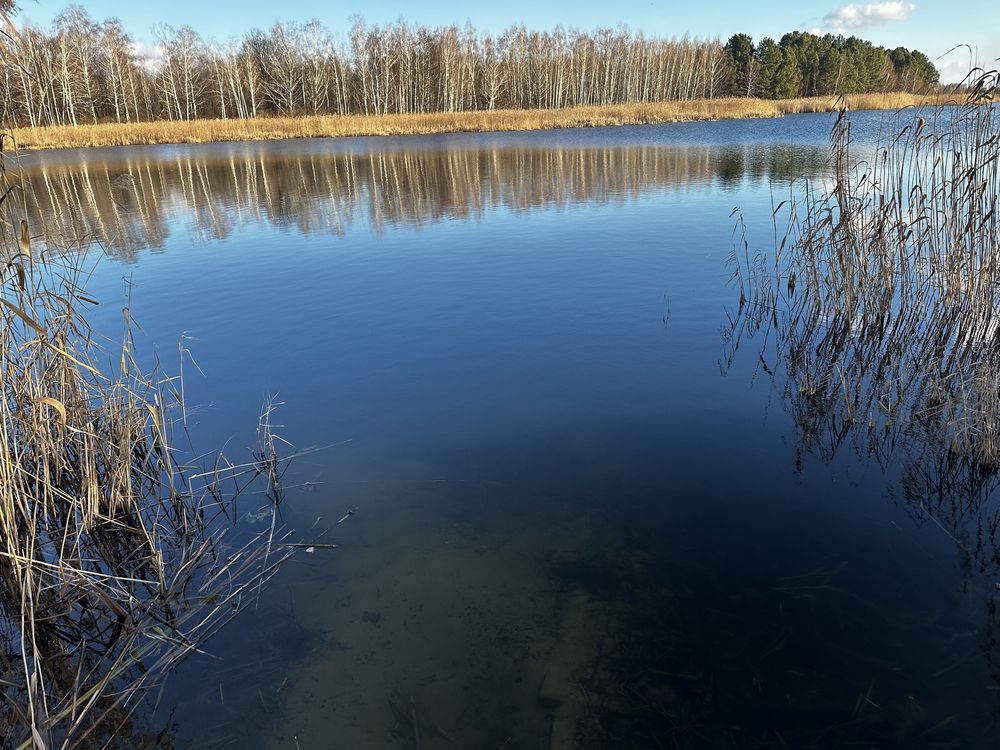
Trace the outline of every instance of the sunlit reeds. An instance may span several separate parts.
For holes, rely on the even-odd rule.
[[[941,104],[955,99],[947,95],[919,96],[907,93],[851,94],[845,100],[825,97],[773,100],[746,98],[719,98],[698,100],[577,107],[560,109],[504,110],[432,114],[319,116],[171,121],[21,128],[12,131],[16,142],[20,148],[65,148],[168,143],[189,143],[324,137],[405,135],[458,132],[492,132],[663,123],[685,121],[774,117],[805,112],[833,112],[845,104],[851,109],[892,109],[923,104]]]

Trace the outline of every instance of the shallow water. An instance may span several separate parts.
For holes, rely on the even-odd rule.
[[[205,377],[187,367],[187,395],[199,446],[249,446],[263,395],[278,394],[283,436],[297,447],[324,446],[294,461],[284,519],[303,540],[336,541],[338,549],[297,553],[253,608],[208,645],[213,657],[190,660],[167,686],[160,712],[175,721],[178,747],[312,748],[815,747],[989,747],[997,737],[993,548],[976,527],[994,505],[991,491],[972,502],[955,486],[930,499],[907,492],[905,452],[892,452],[884,467],[850,446],[825,452],[822,439],[804,449],[784,389],[761,368],[756,342],[744,342],[731,363],[725,327],[739,297],[727,261],[735,246],[733,208],[742,209],[754,248],[772,247],[771,210],[804,178],[824,180],[830,115],[774,120],[525,133],[131,148],[31,154],[21,160],[33,232],[53,249],[99,240],[108,256],[97,265],[90,290],[103,301],[94,325],[110,335],[117,329],[126,275],[132,281],[132,312],[168,365],[182,333]],[[879,129],[880,115],[857,113],[855,131],[862,145]]]

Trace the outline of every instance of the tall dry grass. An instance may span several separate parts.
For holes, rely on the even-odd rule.
[[[132,746],[132,717],[143,694],[250,602],[288,552],[273,520],[270,529],[229,547],[224,534],[236,516],[236,498],[254,486],[262,502],[276,507],[280,499],[280,463],[268,409],[259,421],[259,447],[244,464],[231,464],[221,456],[209,465],[183,462],[182,381],[139,366],[130,313],[124,309],[120,342],[114,349],[99,345],[86,319],[95,302],[86,293],[80,254],[36,252],[16,182],[0,171],[0,205],[4,242],[0,243],[0,737],[4,748],[41,750]]]
[[[328,137],[405,135],[460,132],[494,132],[663,123],[685,121],[777,117],[789,114],[837,111],[846,100],[823,97],[783,100],[724,98],[692,101],[579,107],[554,110],[510,110],[412,115],[352,116],[316,116],[130,123],[15,129],[12,134],[19,147],[41,149],[156,144]],[[851,109],[897,109],[908,106],[941,104],[950,100],[946,95],[919,96],[903,93],[849,95],[845,104]]]

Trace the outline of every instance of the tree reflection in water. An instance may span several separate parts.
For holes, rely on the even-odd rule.
[[[371,144],[371,151],[338,152],[325,149],[321,141],[286,144],[218,144],[171,149],[143,148],[119,150],[104,158],[88,155],[86,160],[46,153],[38,166],[24,166],[20,176],[29,197],[29,222],[53,248],[100,242],[108,253],[123,260],[135,260],[143,249],[163,250],[173,228],[184,227],[203,240],[225,239],[241,228],[263,225],[292,228],[305,235],[323,233],[338,236],[368,226],[378,233],[389,227],[421,225],[448,219],[479,219],[488,211],[528,212],[537,209],[620,202],[657,190],[684,190],[717,181],[725,187],[741,180],[789,179],[800,174],[796,169],[822,167],[823,151],[810,147],[796,147],[793,159],[786,150],[749,146],[703,147],[628,146],[533,148],[510,146],[482,148],[392,148],[392,139]]]

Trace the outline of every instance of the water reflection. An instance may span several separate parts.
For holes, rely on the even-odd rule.
[[[48,155],[26,171],[38,191],[46,174],[56,202],[70,179],[101,201],[110,185],[119,197],[104,214],[82,200],[52,230],[131,239],[112,248],[121,258],[138,258],[149,227],[172,259],[129,269],[143,292],[146,330],[172,345],[179,330],[194,330],[207,381],[189,381],[195,403],[222,403],[213,417],[225,439],[235,420],[225,401],[254,400],[263,382],[282,394],[292,442],[307,445],[352,441],[297,465],[287,519],[309,541],[334,540],[337,551],[298,552],[252,612],[210,646],[213,659],[186,663],[160,703],[166,718],[177,705],[178,747],[328,747],[405,747],[411,740],[425,748],[662,747],[989,747],[992,702],[978,645],[983,622],[957,591],[951,544],[932,521],[919,530],[879,496],[877,473],[853,460],[850,437],[834,443],[835,471],[807,457],[825,450],[823,419],[802,417],[812,436],[798,475],[790,472],[785,447],[792,419],[758,420],[769,391],[716,377],[718,312],[732,298],[724,270],[729,208],[736,203],[770,217],[770,183],[825,169],[826,147],[783,147],[801,121],[791,119],[761,148],[728,144],[669,147],[666,131],[605,129],[583,139],[566,135],[378,140],[338,150],[325,142],[93,151],[75,167]],[[798,345],[818,346],[819,329],[853,320],[829,308]],[[190,234],[242,252],[238,270],[228,252],[199,252]],[[349,242],[295,242],[301,232],[347,236]],[[717,124],[730,140],[747,136],[747,123]],[[107,262],[98,273],[117,289],[121,266]],[[743,309],[773,346],[772,322]],[[848,335],[841,333],[829,356],[844,356]],[[830,480],[846,468],[857,487]],[[746,333],[741,352],[764,348]],[[862,340],[874,352],[882,345],[874,332]],[[354,505],[361,510],[344,525],[336,521]],[[766,348],[767,369],[784,374]]]
[[[215,146],[180,149],[159,158],[155,149],[116,150],[113,158],[61,162],[53,157],[22,171],[31,227],[52,247],[61,248],[68,244],[100,242],[112,256],[133,261],[143,249],[162,250],[172,229],[180,225],[202,240],[223,240],[242,227],[261,225],[292,228],[304,234],[321,233],[344,236],[353,228],[369,226],[378,234],[388,227],[415,227],[447,219],[480,220],[486,212],[501,209],[517,212],[625,201],[653,191],[719,184],[730,189],[745,182],[789,179],[825,168],[825,151],[810,147],[763,148],[750,146],[549,148],[425,149],[330,154],[308,146],[275,151],[262,146],[235,149]]]
[[[995,492],[1000,484],[996,449],[1000,415],[997,325],[994,319],[976,319],[948,306],[893,305],[893,290],[878,287],[862,310],[842,298],[817,296],[807,290],[793,296],[771,288],[742,302],[728,324],[726,366],[731,366],[741,347],[752,349],[762,372],[771,379],[795,425],[795,465],[800,471],[810,455],[833,464],[847,452],[872,460],[894,479],[890,494],[904,501],[917,522],[939,525],[964,553],[972,585],[990,594],[988,659],[995,663],[998,656],[998,623],[992,605],[992,580],[1000,569],[1000,513]],[[1000,671],[994,666],[994,678],[1000,683]]]
[[[855,456],[874,463],[888,480],[890,497],[901,501],[918,524],[939,528],[960,551],[969,606],[986,620],[977,658],[986,658],[994,683],[1000,685],[1000,618],[996,609],[1000,560],[1000,372],[1000,270],[996,263],[997,224],[996,151],[995,123],[989,110],[962,110],[967,120],[949,117],[932,125],[935,137],[921,136],[924,120],[916,128],[902,123],[900,136],[868,166],[848,168],[849,124],[835,134],[834,156],[842,161],[826,195],[810,193],[791,207],[784,239],[770,258],[752,254],[745,240],[733,257],[740,288],[739,303],[726,324],[724,370],[734,365],[741,350],[749,347],[761,373],[771,380],[794,424],[796,470],[802,471],[810,456],[841,467]]]

